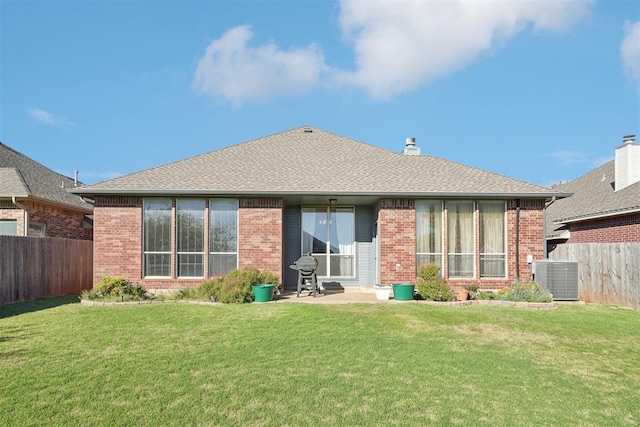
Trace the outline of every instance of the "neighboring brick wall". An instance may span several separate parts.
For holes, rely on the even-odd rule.
[[[91,240],[93,236],[84,227],[84,221],[85,213],[66,209],[55,206],[29,202],[24,204],[28,209],[30,222],[37,222],[45,224],[45,233],[46,237],[52,237],[86,240]]]
[[[640,213],[631,214],[574,223],[569,224],[570,237],[567,243],[606,243],[629,242],[640,242]]]
[[[403,199],[384,199],[379,201],[379,240],[380,252],[379,256],[380,268],[380,280],[382,284],[389,284],[405,282],[414,284],[416,280],[416,244],[415,229],[416,225],[415,200]]]
[[[45,225],[45,237],[91,240],[93,238],[91,231],[84,228],[84,221],[85,213],[47,204],[26,201],[21,204],[27,208],[28,216],[28,221],[42,223]],[[5,203],[0,206],[0,219],[16,219],[18,235],[24,235],[24,211],[16,208],[13,204],[9,205]]]
[[[17,226],[17,235],[19,236],[23,235],[24,227],[24,211],[20,209],[16,209],[14,205],[11,204],[10,206],[0,206],[0,220],[16,220]]]
[[[134,283],[140,282],[142,275],[142,198],[136,197],[97,197],[95,201],[94,216],[94,283],[99,282],[104,275],[121,276]]]
[[[282,282],[283,248],[283,201],[279,198],[244,198],[239,200],[239,216],[238,235],[239,267],[252,266],[264,271],[268,271],[277,275]]]

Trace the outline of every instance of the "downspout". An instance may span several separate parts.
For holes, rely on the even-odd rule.
[[[17,201],[16,196],[12,196],[12,202],[15,206],[23,211],[23,236],[28,236],[28,232],[29,216],[27,208],[22,204]]]
[[[516,199],[516,243],[515,247],[516,269],[516,281],[519,282],[520,280],[520,268],[519,263],[520,241],[519,243],[520,235],[520,199]]]
[[[547,232],[546,215],[547,214],[546,209],[550,206],[557,200],[555,195],[553,196],[549,202],[544,206],[543,211],[543,258],[546,259],[548,258]]]

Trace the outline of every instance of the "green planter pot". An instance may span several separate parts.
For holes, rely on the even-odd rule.
[[[273,300],[274,291],[276,286],[272,284],[259,284],[252,286],[252,290],[254,295],[254,302],[268,302]]]
[[[415,285],[408,283],[396,283],[392,285],[394,297],[395,300],[405,301],[409,301],[414,299],[414,291]]]

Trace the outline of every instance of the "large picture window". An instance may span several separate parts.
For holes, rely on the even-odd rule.
[[[237,268],[238,258],[238,201],[235,199],[211,199],[209,213],[209,276],[217,276],[225,274]]]
[[[442,205],[442,201],[436,201],[418,200],[416,203],[416,257],[417,267],[426,264],[438,264],[442,270]]]
[[[348,207],[304,207],[302,211],[302,250],[303,254],[311,253],[318,261],[317,275],[330,278],[337,277],[355,277],[355,217],[354,208]]]
[[[474,221],[474,203],[470,201],[451,201],[447,202],[448,232],[448,259],[449,277],[454,278],[471,278],[475,277],[474,271],[475,261],[475,244]]]
[[[178,277],[204,277],[204,221],[205,201],[200,199],[177,199],[177,271]]]
[[[480,226],[480,277],[505,278],[506,255],[505,244],[505,215],[506,207],[504,202],[479,202]]]
[[[143,268],[145,277],[171,277],[171,220],[172,200],[168,198],[159,198],[157,199],[145,199],[143,209]]]

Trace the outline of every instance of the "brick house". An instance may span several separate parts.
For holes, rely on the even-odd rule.
[[[623,137],[623,144],[615,149],[615,159],[572,181],[559,186],[557,190],[574,194],[570,199],[557,200],[547,208],[546,223],[546,236],[549,243],[549,251],[553,250],[558,244],[569,243],[595,243],[640,242],[640,144],[635,143],[635,137],[631,135]]]
[[[74,239],[91,240],[93,236],[92,221],[93,205],[80,196],[69,193],[69,189],[75,188],[80,184],[77,180],[66,177],[53,171],[4,144],[0,142],[0,235],[10,235],[40,237],[53,237]]]
[[[562,193],[436,157],[421,155],[410,137],[399,154],[311,127],[302,127],[73,190],[77,194],[94,198],[94,282],[107,274],[120,275],[149,289],[184,287],[200,283],[204,278],[217,276],[237,267],[252,266],[278,274],[287,288],[296,287],[296,272],[288,268],[302,254],[311,253],[319,260],[318,275],[322,282],[336,282],[343,286],[366,286],[378,283],[415,282],[418,266],[431,261],[440,264],[442,274],[455,288],[474,282],[491,288],[513,284],[518,277],[525,280],[531,275],[531,259],[541,259],[544,251],[543,212],[547,200],[568,196]]]

